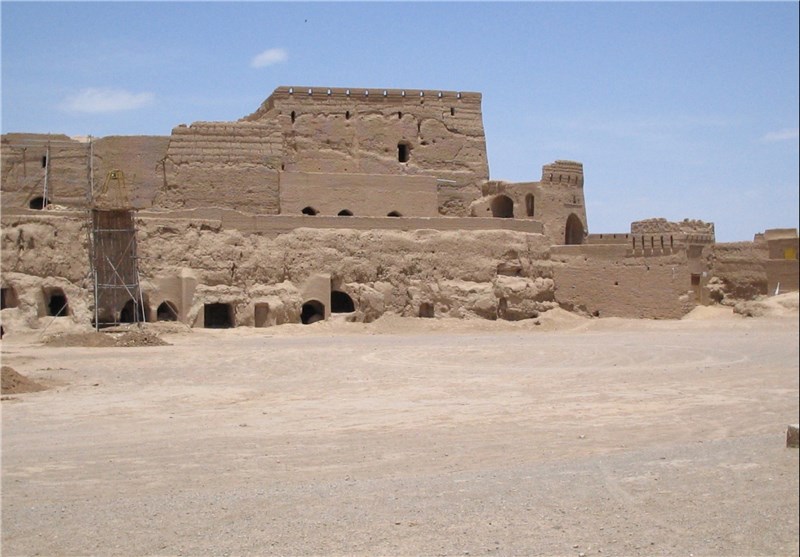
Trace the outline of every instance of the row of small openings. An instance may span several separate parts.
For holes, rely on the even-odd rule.
[[[308,206],[301,210],[302,214],[310,216],[315,216],[319,214],[318,210],[310,206]],[[353,212],[347,209],[343,209],[337,213],[337,216],[353,216]],[[402,217],[401,213],[397,211],[392,211],[387,214],[388,217]]]
[[[307,95],[309,96],[313,95],[313,89],[309,88],[307,91]],[[364,90],[362,94],[366,97],[370,95],[369,90]],[[328,96],[332,95],[332,91],[329,87],[326,91],[326,95]],[[346,89],[344,93],[348,96],[351,96],[351,89]],[[382,96],[387,97],[389,92],[386,90],[382,90]],[[437,98],[441,98],[445,95],[441,91],[437,93]],[[463,98],[461,92],[457,92],[455,96],[459,99]],[[289,88],[288,92],[290,95],[295,93],[294,88]],[[424,98],[425,94],[424,91],[419,91],[419,96]],[[407,96],[405,90],[401,90],[401,96],[403,97]]]
[[[660,246],[662,250],[665,248],[665,241],[663,235],[660,238]],[[650,244],[651,250],[655,248],[654,236],[650,236]],[[669,238],[670,249],[674,248],[674,240],[672,235]],[[641,238],[641,248],[644,249],[646,244],[644,235]],[[637,249],[636,238],[635,236],[632,237],[633,243],[633,250]]]
[[[574,176],[558,174],[557,179],[559,183],[563,181],[564,177],[566,179],[566,183],[572,183],[574,177],[574,184],[579,182],[579,176]],[[555,181],[554,178],[555,174],[551,173],[549,175],[549,181]]]
[[[61,288],[54,287],[52,288],[42,288],[44,299],[44,308],[47,316],[68,316],[70,313],[67,297]],[[0,288],[0,309],[13,308],[18,307],[19,301],[16,290],[13,287],[9,286]]]
[[[128,300],[120,312],[119,323],[128,323],[147,322],[152,320],[152,318],[141,304],[132,300]],[[157,321],[178,321],[178,310],[174,303],[168,300],[163,302],[157,307],[155,317]]]
[[[296,122],[297,115],[296,111],[291,111],[290,115],[292,124]],[[349,110],[345,112],[345,117],[348,121],[351,117],[351,113]],[[455,108],[450,106],[450,115],[455,117]],[[402,111],[398,111],[398,119],[402,119],[403,114]]]

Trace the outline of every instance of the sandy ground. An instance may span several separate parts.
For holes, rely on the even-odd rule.
[[[542,315],[540,324],[386,318],[369,325],[326,322],[308,326],[164,333],[168,346],[91,348],[44,346],[33,336],[2,340],[3,363],[51,389],[3,398],[2,407],[2,555],[444,555],[798,555],[798,450],[785,448],[786,425],[798,422],[798,314],[744,319],[725,309],[701,308],[682,321],[587,320],[555,311]]]

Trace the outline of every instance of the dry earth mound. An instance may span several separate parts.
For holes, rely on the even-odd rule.
[[[41,391],[46,389],[46,387],[24,376],[9,366],[2,366],[1,370],[2,378],[2,383],[1,388],[2,394],[17,394]]]
[[[88,333],[65,334],[57,335],[45,339],[44,343],[49,346],[56,347],[131,347],[154,346],[165,346],[170,344],[161,339],[158,335],[147,331],[131,331],[120,334],[94,332]]]
[[[791,292],[786,294],[753,300],[739,302],[733,307],[733,312],[748,317],[786,317],[800,314],[800,297],[797,292]]]

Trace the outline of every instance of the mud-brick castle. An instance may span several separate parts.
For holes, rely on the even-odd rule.
[[[585,206],[583,166],[578,162],[560,160],[544,165],[536,181],[514,183],[490,179],[480,93],[427,90],[279,87],[251,114],[233,122],[200,122],[175,127],[169,136],[74,137],[20,133],[2,135],[2,318],[5,332],[40,328],[56,320],[88,326],[141,321],[177,320],[196,327],[268,326],[333,318],[369,321],[388,313],[418,317],[473,317],[515,320],[533,318],[555,306],[600,317],[678,318],[700,304],[798,289],[797,231],[779,228],[756,234],[752,242],[716,244],[713,224],[695,220],[676,222],[653,218],[632,223],[628,231],[590,234]]]

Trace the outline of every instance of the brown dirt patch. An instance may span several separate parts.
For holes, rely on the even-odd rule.
[[[41,391],[46,389],[46,387],[24,376],[9,366],[2,366],[1,370],[2,378],[2,383],[1,388],[2,394],[17,394]]]
[[[120,334],[116,333],[102,333],[98,332],[55,335],[44,340],[45,344],[52,347],[131,347],[154,346],[165,346],[170,345],[154,333],[146,331],[131,331]]]

